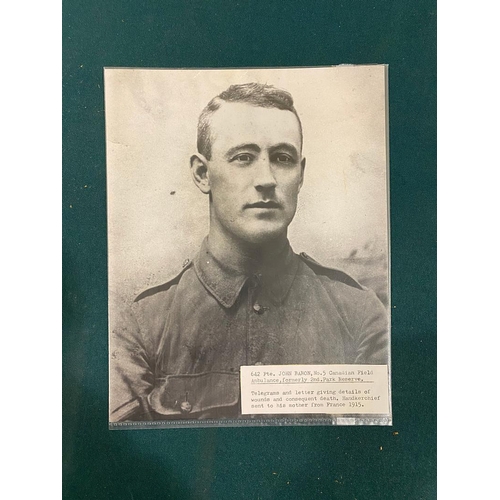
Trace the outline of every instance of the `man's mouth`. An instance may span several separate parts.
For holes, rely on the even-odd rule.
[[[281,206],[278,202],[274,201],[261,201],[257,202],[248,204],[245,205],[245,208],[252,208],[271,209],[276,209],[281,208]]]

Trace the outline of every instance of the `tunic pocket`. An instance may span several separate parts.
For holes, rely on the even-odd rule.
[[[233,406],[239,403],[239,374],[233,372],[213,371],[199,374],[177,374],[169,375],[163,380],[159,380],[158,384],[148,397],[149,404],[154,411],[162,415],[173,415],[186,416],[218,408]]]

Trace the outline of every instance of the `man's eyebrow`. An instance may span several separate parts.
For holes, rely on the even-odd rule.
[[[274,152],[278,150],[284,150],[292,154],[298,158],[299,154],[295,146],[289,143],[280,143],[275,145],[274,145],[270,148],[271,152]]]
[[[250,143],[243,143],[229,149],[225,155],[228,158],[232,157],[234,154],[243,149],[250,150],[258,153],[261,151],[260,147],[256,144]]]

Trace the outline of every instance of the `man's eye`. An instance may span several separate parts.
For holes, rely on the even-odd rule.
[[[240,154],[233,158],[233,162],[235,160],[240,162],[245,163],[251,162],[253,158],[252,157],[250,154]]]
[[[279,163],[291,163],[293,162],[293,158],[286,154],[277,154],[275,157],[276,161]]]

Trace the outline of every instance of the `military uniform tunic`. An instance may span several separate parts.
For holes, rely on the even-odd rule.
[[[324,267],[304,254],[296,255],[288,244],[272,264],[250,275],[230,267],[214,258],[205,240],[196,258],[188,262],[176,278],[162,285],[147,290],[136,298],[130,310],[122,315],[112,330],[110,351],[111,385],[111,421],[238,417],[240,413],[239,390],[239,369],[241,365],[294,364],[386,364],[388,360],[388,328],[386,310],[375,294],[341,271]]]

